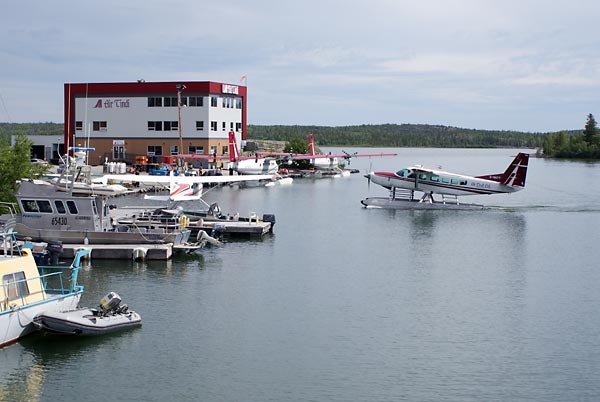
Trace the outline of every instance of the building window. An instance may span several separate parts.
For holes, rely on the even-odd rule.
[[[164,100],[164,106],[167,107],[177,107],[177,97],[165,97]],[[182,105],[183,103],[183,97],[182,99]]]
[[[204,121],[196,121],[196,130],[199,131],[203,131],[204,129]]]
[[[241,130],[241,123],[237,122],[239,123],[236,123],[236,132],[242,131]]]
[[[235,105],[236,109],[242,109],[242,98],[236,98],[235,101]]]
[[[93,131],[107,131],[107,122],[105,121],[93,121]]]
[[[162,97],[148,97],[148,107],[162,107]]]
[[[234,123],[232,122],[230,122],[230,131],[233,131],[234,129]]]
[[[211,97],[211,107],[217,107],[218,99],[218,97],[212,96]]]
[[[226,129],[226,122],[222,122],[222,130],[225,131]]]
[[[148,146],[147,149],[147,156],[162,156],[162,146]]]
[[[217,131],[217,121],[211,121],[211,131]]]
[[[203,154],[204,152],[203,146],[189,146],[188,148],[188,152],[191,154]]]
[[[175,145],[170,147],[170,154],[171,156],[175,156],[179,154],[178,147],[179,146]]]
[[[76,121],[75,124],[75,130],[80,131],[84,128],[83,127],[82,121]]]
[[[228,146],[222,146],[222,155],[227,155],[228,153]]]
[[[151,131],[162,131],[163,123],[164,122],[158,121],[148,121],[148,130]]]
[[[164,131],[177,131],[178,129],[178,121],[165,121],[164,124]]]
[[[202,107],[203,105],[203,97],[199,96],[190,96],[189,99],[189,106],[192,107]]]

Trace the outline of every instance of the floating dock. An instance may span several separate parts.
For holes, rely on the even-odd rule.
[[[220,235],[233,236],[252,236],[261,237],[272,231],[272,222],[258,221],[254,220],[250,221],[216,220],[199,220],[197,221],[191,221],[187,228],[193,230],[190,238],[195,238],[197,230],[203,230],[208,234],[214,237],[219,237]]]
[[[399,209],[410,210],[481,210],[485,208],[482,204],[474,204],[451,202],[435,201],[431,202],[427,201],[422,201],[415,199],[398,199],[383,197],[370,197],[360,201],[362,205],[368,208]]]
[[[92,252],[86,256],[90,259],[119,259],[123,260],[127,259],[132,260],[167,260],[171,258],[173,254],[173,246],[170,242],[165,244],[105,244],[91,244],[87,245],[77,244],[62,244],[63,251],[60,258],[72,259],[78,250],[88,249]]]

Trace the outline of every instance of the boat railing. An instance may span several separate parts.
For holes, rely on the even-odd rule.
[[[49,267],[37,267],[43,272],[51,269],[60,271],[43,273],[39,276],[35,277],[4,282],[0,285],[2,298],[0,304],[0,312],[12,309],[15,307],[30,304],[32,300],[39,302],[58,295],[66,295],[79,292],[83,290],[83,286],[76,284],[78,268],[64,267]],[[67,271],[70,275],[64,275]],[[36,292],[32,289],[38,289]],[[37,285],[41,283],[41,287]]]

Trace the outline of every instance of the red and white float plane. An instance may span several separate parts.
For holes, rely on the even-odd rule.
[[[394,201],[415,201],[414,196],[415,191],[423,192],[423,196],[419,199],[418,203],[430,204],[441,203],[433,198],[434,193],[442,196],[443,200],[442,204],[447,204],[445,197],[449,197],[454,201],[454,205],[459,205],[458,196],[510,193],[522,190],[525,186],[529,155],[525,153],[519,153],[503,173],[479,176],[469,176],[449,172],[438,169],[428,168],[418,165],[402,169],[397,172],[370,172],[364,176],[370,181],[390,190],[392,194],[387,198],[368,198],[362,201],[363,205],[368,206],[399,208],[403,205]]]
[[[349,153],[344,151],[340,154],[334,154],[330,153],[326,154],[317,154],[314,142],[314,138],[312,133],[309,134],[309,154],[279,153],[270,153],[270,155],[277,155],[281,156],[283,160],[309,160],[316,170],[332,171],[339,170],[340,160],[345,160],[349,161],[351,158],[358,157],[373,157],[396,156],[396,153],[377,153],[367,154]]]
[[[152,196],[146,195],[147,199],[178,201],[195,200],[201,199],[203,187],[203,184],[219,184],[265,180],[272,181],[277,179],[272,175],[234,176],[175,176],[172,174],[168,176],[136,175],[132,174],[110,174],[94,180],[98,182],[105,184],[113,182],[128,183],[143,183],[149,185],[169,185],[169,196]]]

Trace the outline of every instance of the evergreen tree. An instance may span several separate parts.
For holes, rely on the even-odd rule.
[[[592,144],[594,141],[597,134],[597,124],[592,114],[590,113],[587,118],[587,122],[583,133],[583,137],[584,141],[588,144]]]

